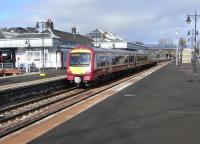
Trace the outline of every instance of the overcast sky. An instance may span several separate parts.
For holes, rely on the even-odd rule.
[[[15,27],[19,26],[24,27],[34,27],[36,22],[41,20],[52,19],[55,29],[66,31],[70,31],[72,26],[77,26],[77,31],[81,34],[86,34],[97,28],[117,34],[121,37],[131,41],[142,41],[145,43],[157,43],[161,38],[165,38],[175,40],[175,32],[178,28],[181,36],[186,37],[187,30],[194,28],[194,21],[189,26],[185,21],[187,14],[192,14],[196,11],[200,13],[200,0],[0,0],[0,27]],[[200,26],[200,18],[199,21],[198,29]]]

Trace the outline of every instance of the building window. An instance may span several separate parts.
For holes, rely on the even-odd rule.
[[[32,51],[28,51],[27,54],[27,56],[32,57],[33,56],[33,52]]]
[[[27,51],[26,53],[29,60],[34,61],[40,61],[40,53],[41,55],[40,51]]]
[[[75,42],[69,42],[70,47],[71,46],[75,46]]]

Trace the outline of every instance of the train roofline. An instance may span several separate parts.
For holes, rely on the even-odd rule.
[[[121,52],[126,53],[129,54],[127,53],[138,54],[145,54],[143,55],[148,54],[140,51],[130,51],[119,49],[114,49],[100,48],[93,47],[87,46],[78,46],[76,47],[71,49],[71,51],[79,49],[85,49],[90,50],[95,52],[98,51],[96,52],[100,51],[103,52],[101,51],[106,52]]]

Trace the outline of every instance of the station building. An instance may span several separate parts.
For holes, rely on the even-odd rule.
[[[26,67],[30,65],[34,65],[37,68],[63,68],[67,65],[66,64],[67,51],[72,48],[79,45],[86,45],[86,46],[90,45],[94,41],[86,36],[84,36],[76,33],[76,30],[72,33],[56,30],[52,27],[47,27],[45,31],[36,33],[26,33],[6,32],[0,31],[0,62],[4,68],[8,67],[9,68],[19,68]]]
[[[155,58],[157,60],[168,60],[175,59],[176,57],[176,45],[172,44],[147,44],[144,46],[148,47],[148,49],[153,58]]]
[[[191,48],[184,48],[182,52],[182,63],[191,63],[191,61],[193,57],[193,52]]]
[[[143,51],[147,50],[147,46],[146,48],[141,42],[134,42],[128,41],[115,34],[109,33],[111,32],[106,32],[102,30],[98,29],[95,29],[86,35],[92,39],[93,39],[93,46],[98,47],[112,49],[110,48],[127,50],[136,51]]]

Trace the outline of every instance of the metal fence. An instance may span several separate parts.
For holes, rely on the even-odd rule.
[[[5,63],[0,63],[0,69],[14,69],[15,68],[15,64],[12,62],[3,62]]]

